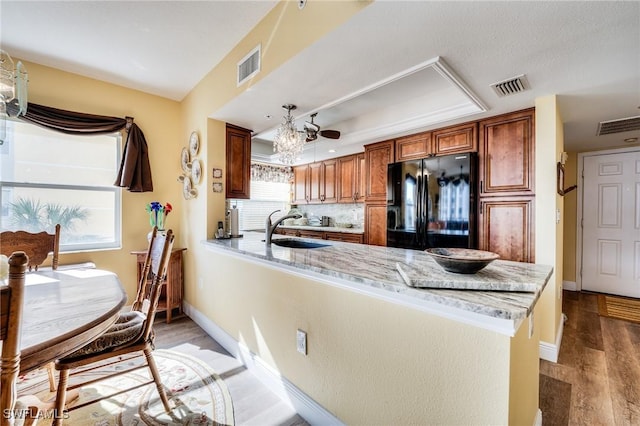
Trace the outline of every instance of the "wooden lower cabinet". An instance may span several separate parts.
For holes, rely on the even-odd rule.
[[[499,254],[502,260],[508,260],[533,263],[535,259],[534,242],[534,197],[482,197],[479,202],[479,249],[493,252]]]
[[[362,244],[364,241],[363,234],[348,233],[334,232],[325,232],[325,239],[331,241],[349,242],[358,243]]]
[[[169,263],[167,268],[165,285],[162,288],[160,298],[156,312],[166,312],[166,323],[170,323],[172,319],[173,310],[177,308],[179,316],[182,312],[182,307],[184,280],[183,267],[183,253],[187,248],[173,248],[169,259]],[[137,282],[140,283],[142,271],[147,251],[132,251],[131,254],[136,255],[137,267]]]
[[[306,238],[325,239],[323,240],[335,241],[359,243],[364,243],[364,238],[363,234],[359,233],[335,232],[317,230],[283,228],[279,227],[274,231],[278,234]]]
[[[386,246],[387,236],[387,205],[386,204],[365,204],[365,238],[366,244],[384,246]]]

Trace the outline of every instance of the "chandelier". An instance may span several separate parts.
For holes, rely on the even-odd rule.
[[[0,144],[4,143],[6,136],[6,121],[7,117],[16,117],[25,114],[27,109],[27,71],[20,60],[15,66],[14,62],[6,51],[0,49]]]
[[[274,142],[274,152],[279,153],[280,161],[285,164],[293,164],[299,155],[302,153],[305,141],[303,134],[297,130],[294,119],[291,115],[291,110],[295,110],[297,106],[290,104],[286,104],[282,107],[287,110],[287,115],[283,117],[283,121],[278,128]]]

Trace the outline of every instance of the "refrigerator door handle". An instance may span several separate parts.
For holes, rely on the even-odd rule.
[[[422,169],[420,169],[418,174],[417,197],[417,208],[416,213],[417,217],[416,222],[416,237],[417,243],[421,246],[423,246],[425,242],[423,228],[424,230],[424,216],[425,212],[424,203],[425,200],[424,195],[424,188],[425,184],[423,175],[422,174]]]

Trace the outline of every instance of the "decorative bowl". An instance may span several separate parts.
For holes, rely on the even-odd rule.
[[[473,274],[481,270],[493,261],[500,257],[497,253],[479,250],[463,248],[430,248],[425,250],[443,269],[449,272],[464,274]]]

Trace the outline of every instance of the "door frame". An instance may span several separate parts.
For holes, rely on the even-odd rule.
[[[576,237],[576,291],[581,291],[582,287],[582,274],[583,252],[583,229],[581,225],[583,218],[583,202],[584,180],[584,158],[596,156],[634,152],[640,152],[640,146],[632,146],[613,149],[578,153],[577,158],[577,171],[578,175],[577,182],[577,198]]]

